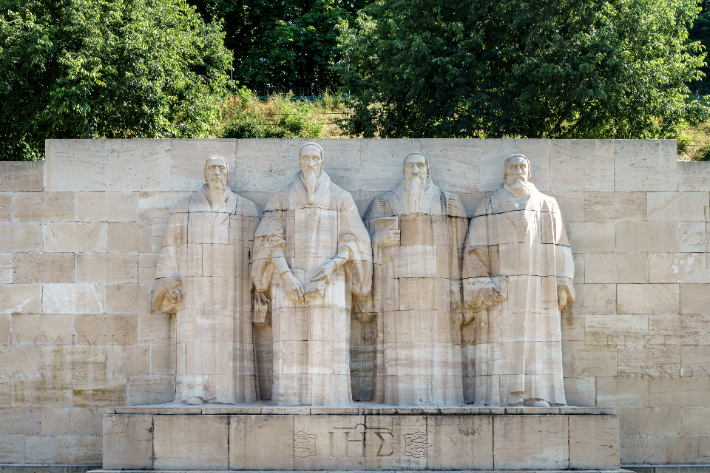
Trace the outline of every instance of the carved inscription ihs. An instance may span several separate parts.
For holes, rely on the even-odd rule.
[[[367,442],[374,442],[375,445],[379,445],[376,456],[392,456],[394,452],[392,441],[394,437],[391,431],[386,428],[369,428],[362,424],[359,424],[353,428],[342,427],[334,428],[329,434],[329,457],[348,457],[355,454],[360,457],[366,457],[366,448]]]
[[[389,457],[396,455],[395,448],[394,435],[389,428],[371,428],[359,423],[356,427],[337,427],[328,432],[328,458],[367,457],[366,445],[374,445],[376,450],[375,457]],[[428,458],[428,450],[431,446],[427,441],[427,432],[417,432],[403,435],[404,450],[401,455],[417,458]],[[294,456],[303,458],[317,455],[316,444],[317,435],[304,432],[297,432],[294,436]]]

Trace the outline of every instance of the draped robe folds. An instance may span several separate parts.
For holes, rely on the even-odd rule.
[[[315,190],[313,203],[309,203],[309,196],[298,172],[293,182],[276,191],[269,199],[260,225],[257,230],[252,265],[252,278],[258,291],[270,300],[272,316],[273,344],[273,378],[272,399],[280,405],[342,406],[352,404],[350,378],[350,321],[353,296],[365,297],[371,290],[372,264],[370,238],[363,224],[351,195],[333,183],[325,172],[321,172]],[[344,250],[348,250],[349,260],[333,273],[323,295],[309,302],[301,303],[288,296],[288,292],[273,262],[274,258],[284,256],[292,272],[305,288],[319,267]]]
[[[205,402],[232,403],[255,401],[257,397],[251,309],[251,282],[249,278],[249,257],[259,219],[256,208],[252,202],[237,195],[227,188],[224,206],[214,212],[208,198],[209,188],[206,183],[201,190],[176,205],[172,211],[164,244],[159,258],[156,279],[181,280],[183,299],[176,316],[176,402],[184,402],[194,397],[202,398]]]
[[[458,322],[462,318],[461,273],[461,253],[467,229],[468,221],[460,199],[427,181],[428,185],[421,198],[421,212],[409,212],[409,200],[404,186],[375,198],[366,212],[365,220],[373,239],[378,226],[378,218],[398,217],[401,245],[382,249],[374,248],[375,265],[372,298],[377,315],[375,370],[372,401],[392,405],[463,405],[461,333]]]
[[[565,405],[562,364],[560,313],[558,306],[558,287],[566,288],[571,302],[574,297],[573,281],[574,266],[567,236],[556,200],[537,191],[530,182],[531,193],[517,200],[502,186],[479,205],[471,221],[464,252],[463,281],[465,301],[477,310],[474,323],[475,339],[471,356],[475,356],[472,392],[466,392],[467,401],[482,405],[507,405],[514,399],[542,399],[553,405]],[[497,286],[506,300],[487,308],[481,303],[481,290],[491,284]]]

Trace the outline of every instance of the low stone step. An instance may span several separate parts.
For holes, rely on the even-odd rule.
[[[107,470],[201,471],[206,470],[271,471],[443,471],[534,470],[557,471],[570,470],[619,471],[619,418],[609,411],[593,408],[486,408],[466,407],[438,409],[359,406],[355,408],[328,408],[327,413],[316,413],[320,408],[286,408],[271,406],[182,407],[175,405],[119,408],[104,416],[103,467]]]

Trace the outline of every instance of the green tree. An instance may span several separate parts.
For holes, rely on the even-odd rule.
[[[699,41],[706,51],[710,50],[710,1],[704,0],[701,3],[701,11],[695,20],[689,32],[689,39],[692,41]],[[707,56],[702,72],[706,75],[710,72],[710,68],[708,68],[707,60]]]
[[[343,30],[342,44],[344,84],[354,94],[354,113],[346,124],[353,135],[392,137],[518,137],[581,138],[650,138],[671,136],[683,120],[695,123],[707,116],[707,107],[689,99],[686,83],[699,78],[704,56],[697,42],[688,41],[688,30],[699,10],[693,0],[503,0],[379,0],[367,8],[356,23]]]
[[[369,0],[190,0],[208,20],[219,19],[224,21],[226,36],[225,45],[235,53],[234,77],[240,84],[253,88],[267,86],[287,88],[302,87],[333,87],[340,84],[335,65],[339,60],[338,41],[338,25],[344,21],[351,20]]]
[[[206,24],[195,10],[183,0],[0,0],[0,159],[42,159],[44,140],[50,138],[206,137],[219,125],[222,101],[227,93],[231,53],[223,46],[224,36],[219,23]]]

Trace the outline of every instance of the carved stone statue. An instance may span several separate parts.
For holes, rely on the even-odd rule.
[[[523,155],[512,155],[505,163],[505,184],[479,205],[471,222],[465,245],[463,271],[465,304],[475,315],[475,365],[473,401],[480,405],[536,406],[565,405],[561,345],[560,311],[573,302],[574,263],[559,208],[555,199],[541,193],[528,180],[531,176],[529,160]]]
[[[461,289],[460,252],[465,238],[468,221],[460,199],[455,195],[442,190],[431,182],[427,157],[413,152],[405,158],[403,167],[404,181],[396,190],[374,198],[365,215],[365,221],[372,235],[375,267],[372,298],[377,318],[375,374],[372,401],[392,405],[463,405],[461,334],[460,328],[463,318]]]
[[[259,305],[268,299],[271,306],[273,334],[273,381],[272,398],[280,405],[306,405],[339,406],[352,404],[349,358],[351,303],[352,295],[365,297],[371,290],[372,264],[370,239],[350,194],[334,184],[323,170],[323,150],[317,143],[305,143],[299,151],[300,169],[293,181],[272,194],[267,204],[257,232],[252,260],[252,279],[256,287]]]
[[[172,210],[164,245],[160,254],[157,271],[154,305],[161,312],[176,313],[177,338],[176,389],[175,401],[193,405],[206,402],[229,403],[252,401],[257,400],[251,307],[251,283],[249,279],[249,251],[253,245],[254,233],[259,222],[257,210],[252,202],[233,193],[227,185],[229,172],[227,161],[223,157],[212,156],[205,162],[204,177],[207,182],[199,191],[177,204]]]

